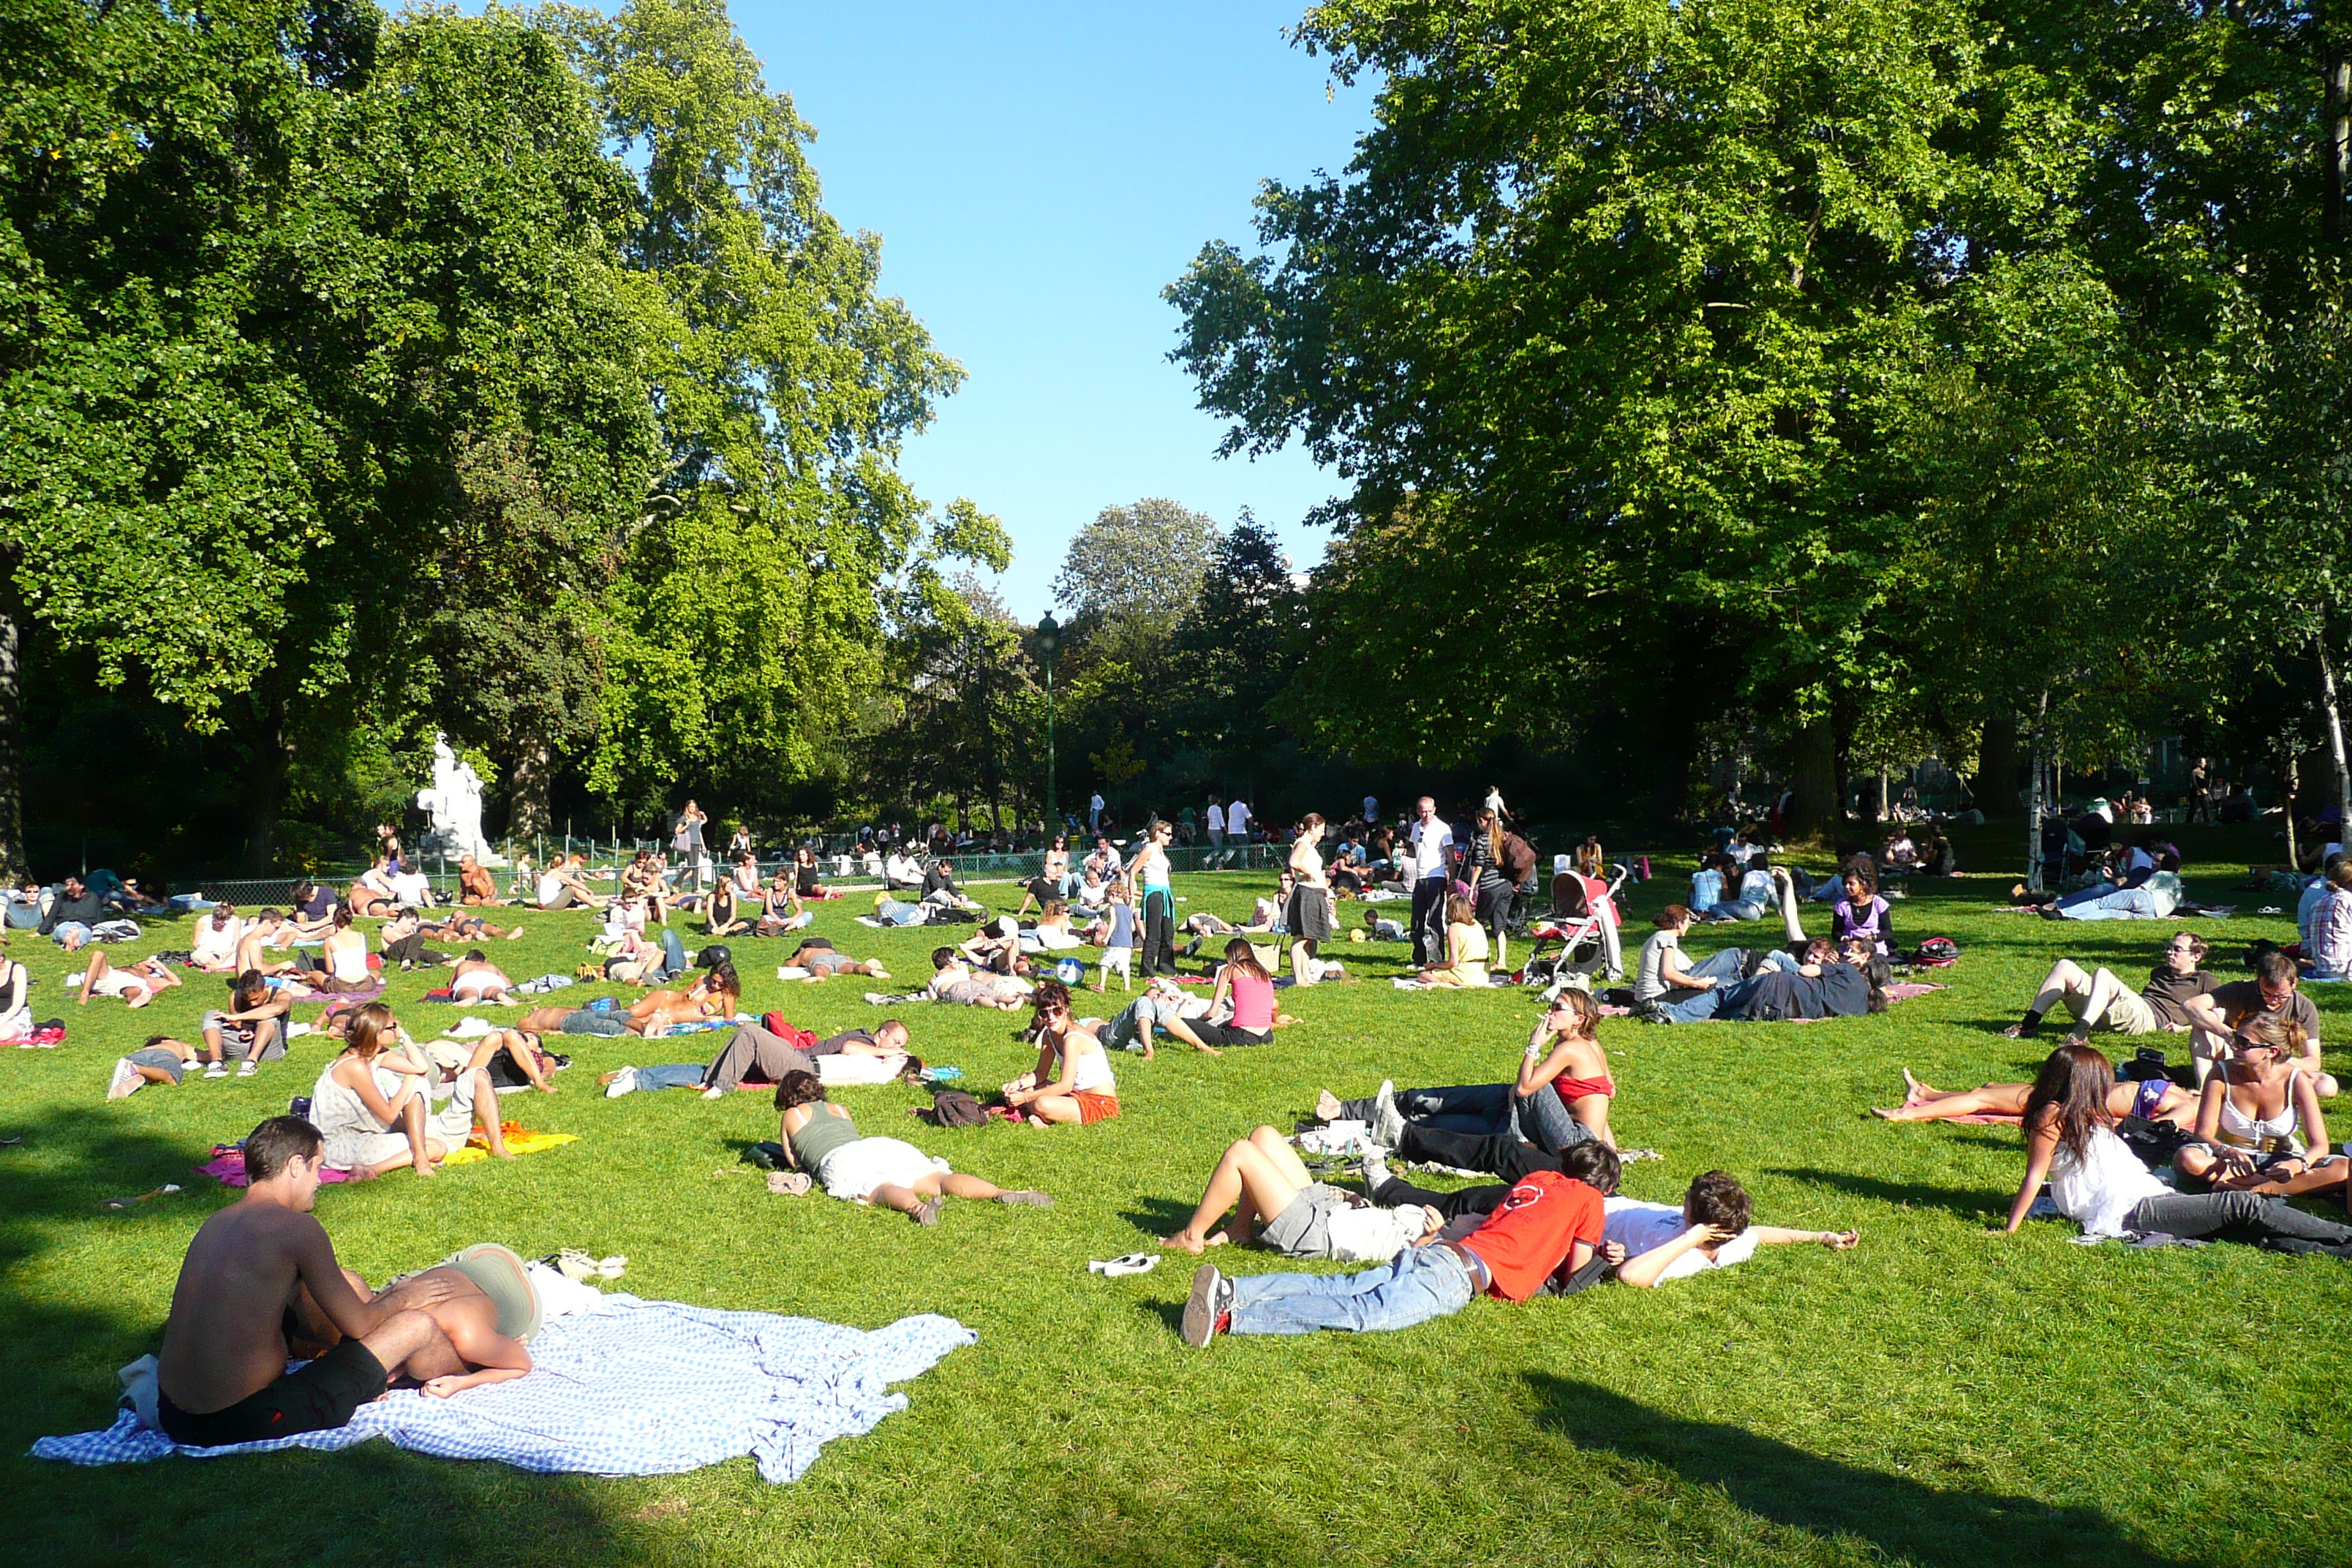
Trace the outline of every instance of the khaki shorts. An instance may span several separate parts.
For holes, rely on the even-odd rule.
[[[2102,1022],[2103,1026],[2123,1035],[2140,1035],[2158,1031],[2162,1025],[2152,1005],[2136,991],[2120,987]],[[2097,973],[2109,973],[2102,968]]]

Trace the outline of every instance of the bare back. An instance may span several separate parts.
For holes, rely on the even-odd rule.
[[[321,1296],[351,1293],[334,1264],[331,1243],[315,1217],[278,1205],[241,1201],[212,1215],[192,1241],[175,1287],[159,1363],[159,1385],[174,1405],[192,1415],[223,1410],[267,1386],[285,1372],[289,1351],[284,1324],[299,1283]]]

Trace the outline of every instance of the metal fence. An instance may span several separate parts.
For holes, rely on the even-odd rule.
[[[308,880],[341,889],[357,873],[334,875],[322,871],[313,877],[262,879],[208,878],[173,882],[170,890],[248,910],[290,903],[295,888]],[[1285,862],[1287,846],[1260,844],[1223,847],[1171,847],[1168,852],[1173,871],[1181,873],[1270,869]],[[962,854],[919,858],[927,868],[938,858],[949,859],[960,882],[1016,882],[1037,875],[1043,864],[1041,852],[1017,854]],[[882,889],[883,879],[857,857],[837,853],[821,857],[820,868],[828,885],[845,889]],[[493,872],[503,893],[526,902],[534,901],[535,890],[511,866]],[[633,846],[616,858],[608,847],[599,846],[588,867],[592,875],[613,875],[634,853]],[[428,871],[426,879],[438,897],[454,900],[459,887],[455,870]],[[673,883],[684,889],[692,883],[690,869],[674,863],[667,868]],[[760,860],[762,878],[791,867],[788,858]],[[712,856],[712,876],[723,872],[722,858]],[[580,840],[580,852],[588,853],[587,842]]]

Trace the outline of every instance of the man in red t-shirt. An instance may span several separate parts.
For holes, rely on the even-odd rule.
[[[1458,1239],[1445,1235],[1402,1251],[1389,1264],[1355,1275],[1274,1274],[1228,1279],[1212,1264],[1199,1268],[1183,1314],[1182,1335],[1195,1348],[1204,1347],[1218,1333],[1305,1333],[1325,1329],[1366,1331],[1400,1329],[1460,1310],[1475,1294],[1489,1293],[1508,1300],[1526,1300],[1559,1277],[1570,1289],[1589,1282],[1605,1225],[1603,1197],[1616,1190],[1620,1163],[1614,1152],[1594,1141],[1573,1146],[1560,1156],[1561,1173],[1534,1172],[1513,1186],[1491,1214]]]

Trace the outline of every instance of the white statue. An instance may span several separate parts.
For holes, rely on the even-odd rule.
[[[488,845],[482,832],[482,783],[471,764],[457,758],[446,742],[446,735],[436,732],[432,788],[419,793],[416,804],[430,815],[433,826],[432,839],[451,858],[471,853],[483,866],[495,867],[506,864]]]

